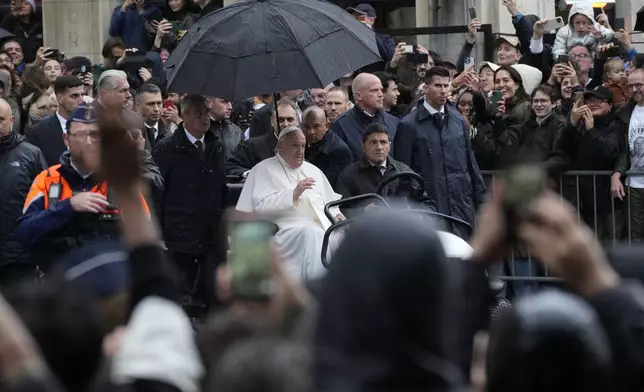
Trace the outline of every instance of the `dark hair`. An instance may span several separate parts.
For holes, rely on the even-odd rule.
[[[442,67],[447,69],[451,71],[456,71],[457,69],[456,65],[454,63],[447,61],[442,61],[441,64]]]
[[[551,98],[551,102],[555,102],[557,99],[559,94],[557,92],[555,88],[551,86],[546,84],[542,84],[535,88],[532,95],[532,98],[534,98],[537,92],[541,92]]]
[[[181,103],[181,107],[182,113],[187,113],[191,110],[193,106],[204,104],[207,105],[207,99],[201,95],[193,94],[188,94],[182,99]]]
[[[112,52],[113,48],[117,47],[122,49],[125,50],[126,46],[122,39],[119,37],[109,37],[105,42],[103,46],[102,51],[101,53],[103,58],[112,58]]]
[[[62,75],[55,79],[54,85],[54,93],[59,94],[65,93],[68,89],[83,86],[83,82],[76,76]]]
[[[369,125],[368,125],[363,132],[362,143],[366,143],[370,135],[375,134],[380,134],[384,133],[388,135],[389,137],[389,133],[388,130],[386,126],[380,123],[373,123]]]
[[[431,83],[433,79],[434,76],[442,77],[446,77],[449,78],[450,76],[449,70],[445,68],[438,66],[434,67],[433,67],[426,71],[424,79],[425,84],[426,83]]]
[[[254,392],[264,390],[268,384],[271,390],[286,392],[311,392],[315,391],[309,368],[312,364],[311,352],[303,345],[281,338],[253,338],[233,344],[224,354],[218,364],[211,370],[213,374],[213,383],[206,389],[212,391]]]
[[[92,382],[98,371],[101,363],[104,333],[96,305],[85,292],[74,285],[52,279],[36,285],[29,282],[6,292],[6,299],[21,319],[39,347],[48,366],[67,391],[72,392],[81,392],[89,390]]]
[[[144,83],[137,89],[134,96],[135,96],[135,100],[138,101],[141,95],[145,93],[157,94],[162,94],[162,92],[160,88],[156,85],[151,83]]]
[[[571,50],[577,47],[582,47],[586,49],[592,57],[593,50],[592,52],[592,49],[590,47],[580,42],[573,44],[569,49],[568,47],[567,53],[570,53]]]
[[[398,83],[398,79],[394,74],[386,72],[374,72],[373,74],[378,77],[381,81],[383,89],[383,92],[386,92],[389,86],[390,81],[392,81],[397,84]]]
[[[429,56],[431,56],[434,62],[434,66],[438,66],[442,65],[443,61],[441,55],[434,51],[430,50],[428,52]]]
[[[515,83],[519,86],[514,95],[522,101],[530,100],[530,96],[526,92],[524,87],[522,78],[519,72],[514,68],[510,66],[505,65],[499,67],[494,74],[494,78],[496,81],[496,76],[499,72],[504,71],[508,72],[508,73]]]

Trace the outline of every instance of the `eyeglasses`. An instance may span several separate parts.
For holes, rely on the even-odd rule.
[[[550,100],[544,99],[535,99],[533,100],[532,101],[533,105],[545,105],[551,102]]]
[[[100,142],[100,133],[98,132],[76,132],[78,133],[71,134],[70,137],[72,137],[75,141],[79,143],[83,142],[87,142],[88,138],[92,143],[96,143]]]

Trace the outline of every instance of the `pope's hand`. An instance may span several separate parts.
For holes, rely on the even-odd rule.
[[[305,179],[300,181],[299,181],[293,192],[293,200],[294,204],[298,201],[303,192],[308,189],[312,189],[314,187],[316,180],[310,177],[309,177]]]

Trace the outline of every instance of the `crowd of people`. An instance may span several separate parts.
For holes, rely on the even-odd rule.
[[[41,14],[34,1],[14,1],[0,24],[9,34],[0,40],[0,292],[0,384],[8,389],[88,392],[97,388],[226,392],[401,391],[638,391],[642,384],[642,283],[638,267],[639,247],[605,253],[601,244],[611,241],[641,242],[644,236],[644,57],[637,54],[625,30],[613,30],[605,13],[593,11],[591,1],[575,1],[566,24],[557,31],[546,31],[547,20],[520,12],[514,0],[504,0],[517,34],[496,39],[496,61],[476,61],[472,53],[482,21],[473,19],[457,62],[451,63],[436,52],[373,31],[381,59],[328,85],[272,92],[233,103],[224,98],[167,90],[164,64],[189,28],[217,8],[212,1],[169,0],[164,4],[143,0],[126,0],[114,9],[100,64],[43,46]],[[518,159],[527,156],[541,162],[550,183],[517,220],[507,220],[505,181],[489,177]],[[501,313],[498,291],[489,280],[499,267],[515,277],[538,278],[547,270],[565,281],[567,292],[548,289],[535,281],[514,281],[506,295],[515,302]],[[376,20],[375,9],[365,2],[345,10],[372,31]],[[445,248],[444,231],[469,242],[467,254],[455,257]],[[263,222],[262,231],[236,236],[241,222]],[[418,217],[431,215],[451,217],[445,225]],[[264,261],[261,277],[251,274]],[[376,193],[384,197],[350,201]],[[396,209],[380,209],[383,200]]]

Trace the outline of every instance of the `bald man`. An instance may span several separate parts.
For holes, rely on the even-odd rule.
[[[307,146],[305,156],[307,161],[317,167],[325,174],[331,185],[335,187],[336,182],[339,175],[352,161],[352,157],[351,152],[342,139],[332,132],[328,132],[330,124],[324,110],[317,106],[312,106],[303,111],[303,129],[307,142]]]
[[[0,236],[0,288],[23,281],[35,279],[36,266],[29,254],[18,243],[14,238],[13,234],[16,228],[18,219],[22,214],[25,199],[35,177],[47,167],[44,156],[39,148],[27,142],[23,136],[12,131],[13,120],[11,107],[7,101],[0,98],[0,152],[0,161],[5,163],[2,169],[3,173],[0,177]]]
[[[383,89],[381,81],[377,76],[367,73],[361,73],[353,79],[352,89],[355,102],[355,106],[340,117],[331,125],[331,130],[337,134],[347,145],[352,153],[352,161],[356,162],[362,157],[362,137],[365,128],[371,124],[376,123],[383,124],[387,129],[390,135],[392,141],[395,136],[399,122],[398,118],[386,112],[383,108]]]

